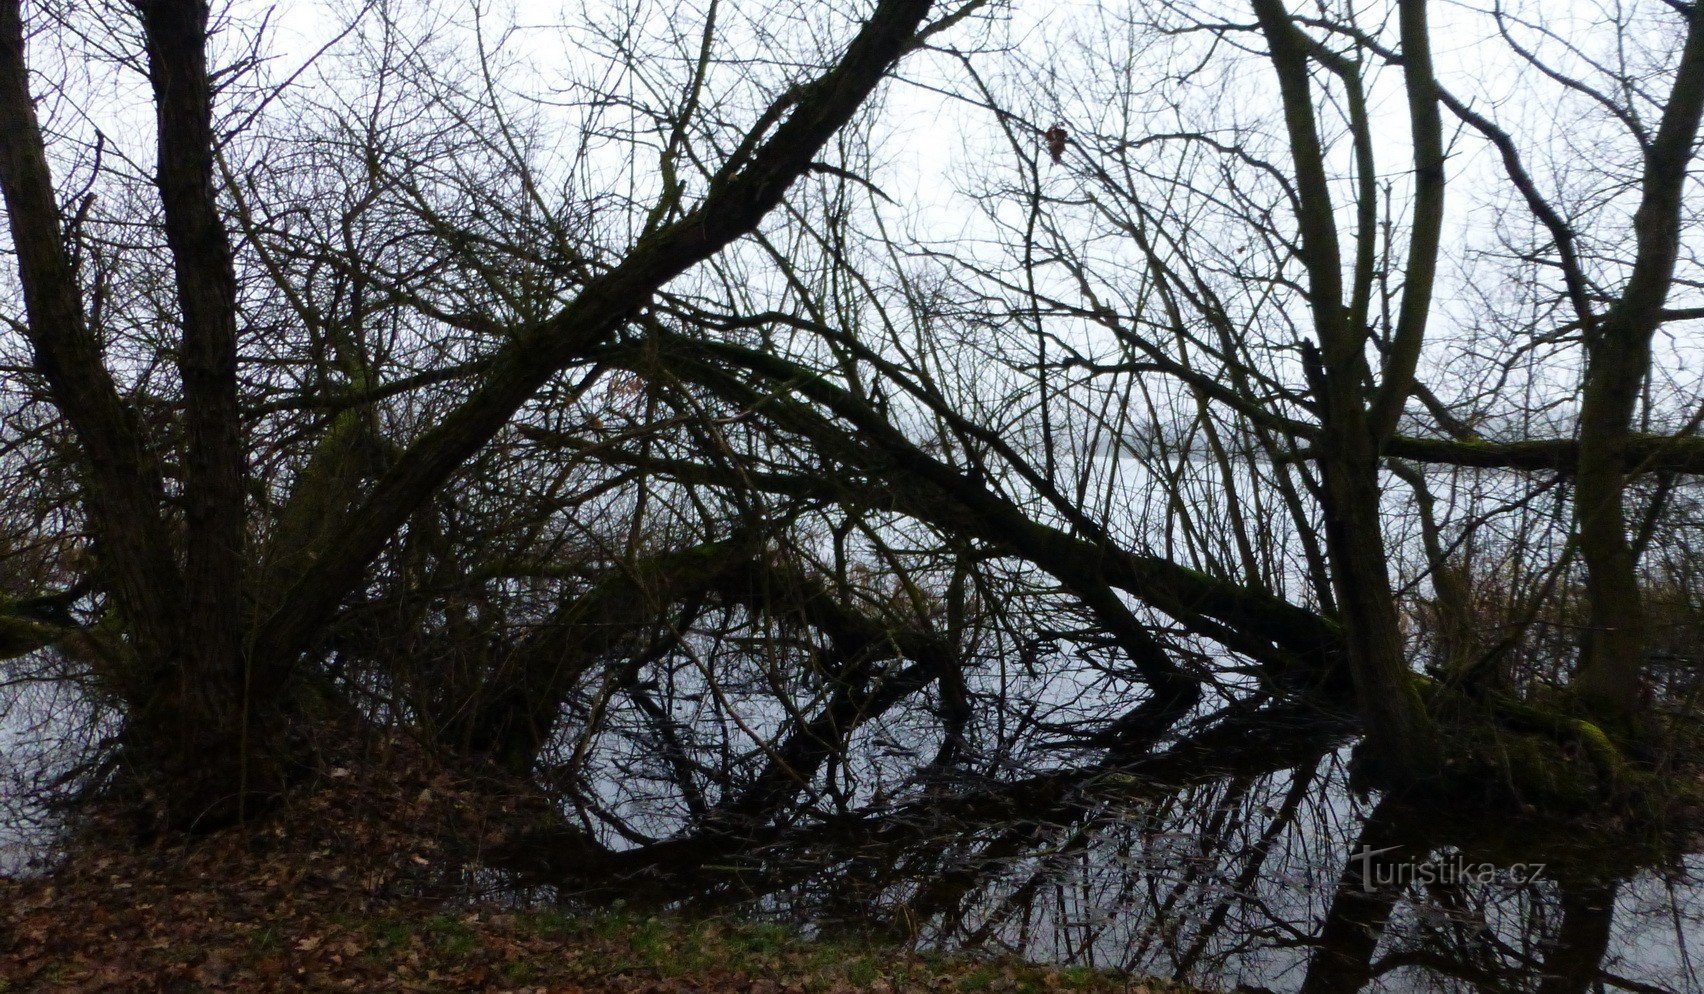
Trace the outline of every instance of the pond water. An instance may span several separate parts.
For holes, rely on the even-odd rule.
[[[882,934],[927,948],[985,951],[1177,979],[1220,991],[1704,991],[1704,843],[1686,832],[1548,823],[1506,806],[1445,810],[1352,791],[1349,730],[1339,721],[1281,701],[1258,703],[1227,663],[1210,702],[1151,754],[1120,758],[1115,749],[1076,747],[1047,724],[1116,716],[1141,698],[1140,683],[1087,665],[1064,637],[1039,663],[988,665],[964,674],[970,697],[1001,703],[979,716],[950,769],[936,769],[941,724],[926,693],[857,729],[844,752],[763,830],[766,841],[715,853],[660,889],[662,903],[770,915],[819,931]],[[689,834],[693,826],[672,771],[645,714],[616,695],[595,738],[565,728],[558,760],[580,762],[568,797],[621,828],[597,840],[614,851]],[[768,669],[740,675],[752,654],[739,645],[718,671],[723,687],[706,687],[697,657],[654,661],[653,707],[672,721],[693,761],[737,783],[762,756],[746,740],[774,742],[792,713],[777,700],[811,701],[818,686],[783,687]],[[0,811],[0,872],[17,872],[39,850],[51,822],[22,799],[18,778],[39,784],[101,737],[86,709],[45,683],[0,698],[0,774],[13,770]],[[1409,584],[1418,576],[1412,534],[1393,550],[1393,573]],[[1261,525],[1274,546],[1289,547],[1295,529],[1279,515]],[[1302,588],[1291,564],[1273,574],[1279,586]],[[1129,469],[1133,495],[1145,478]],[[1151,535],[1146,548],[1172,547]]]
[[[1261,784],[1225,782],[1180,803],[1124,810],[1113,800],[1081,823],[1011,826],[943,844],[938,853],[911,865],[938,864],[943,876],[896,886],[889,898],[897,909],[909,898],[926,903],[932,916],[916,925],[921,938],[933,944],[1012,950],[1025,957],[1122,969],[1220,988],[1434,990],[1701,990],[1691,957],[1700,928],[1699,861],[1691,855],[1652,865],[1626,864],[1624,854],[1497,841],[1487,853],[1465,837],[1438,838],[1422,813],[1353,804],[1326,784],[1300,788],[1277,779]],[[977,879],[967,886],[956,880],[943,895],[939,881],[969,869]],[[1031,850],[1017,858],[996,858],[1018,838]]]
[[[1112,773],[1065,789],[1027,795],[999,818],[958,819],[951,799],[913,809],[850,847],[851,833],[832,833],[821,850],[782,847],[750,856],[743,880],[759,892],[780,872],[789,883],[755,902],[764,911],[829,932],[880,933],[927,948],[1009,953],[1035,960],[1117,969],[1229,991],[1704,991],[1696,960],[1704,935],[1704,863],[1690,838],[1604,826],[1591,830],[1486,810],[1443,811],[1390,798],[1356,798],[1347,786],[1347,752],[1338,749],[1284,770],[1226,776],[1181,789]]]
[[[1123,970],[1228,991],[1704,991],[1697,958],[1704,945],[1704,845],[1690,835],[1600,825],[1590,831],[1498,809],[1447,810],[1354,793],[1349,784],[1350,749],[1331,734],[1298,730],[1266,739],[1252,731],[1207,740],[1189,757],[1071,766],[981,786],[947,781],[884,808],[793,827],[773,844],[722,856],[704,870],[697,889],[672,884],[667,903],[772,916],[823,934],[877,935],[927,948],[1014,954],[1028,959]],[[47,837],[45,824],[13,796],[0,814],[0,872],[19,872]],[[16,764],[27,742],[15,715],[1,743]]]

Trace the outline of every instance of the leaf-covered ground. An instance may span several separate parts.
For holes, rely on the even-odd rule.
[[[857,991],[897,994],[910,991],[1024,994],[1163,991],[1173,988],[1080,969],[1053,970],[1017,962],[922,956],[889,949],[806,941],[776,926],[621,917],[396,907],[360,914],[316,912],[292,900],[286,913],[224,911],[215,892],[178,894],[168,905],[139,905],[88,918],[68,918],[62,906],[37,905],[8,912],[8,928],[16,931],[0,958],[0,991],[89,991],[120,992],[353,990],[357,991],[656,992],[736,991],[745,994],[816,994]]]
[[[496,839],[515,813],[445,773],[426,778],[390,763],[388,774],[336,775],[257,822],[197,839],[142,847],[112,845],[121,827],[88,823],[51,873],[29,880],[0,880],[0,994],[28,991],[107,992],[276,991],[737,991],[746,994],[807,994],[856,990],[882,992],[1133,992],[1177,989],[1090,971],[921,955],[878,946],[808,941],[772,926],[592,913],[571,914],[495,902],[486,890],[490,877],[441,841],[449,831],[460,840]]]

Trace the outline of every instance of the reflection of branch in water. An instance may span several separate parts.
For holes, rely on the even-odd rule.
[[[1233,779],[1224,798],[1215,806],[1207,824],[1199,835],[1199,858],[1188,861],[1186,869],[1173,884],[1156,910],[1152,922],[1133,953],[1138,958],[1144,956],[1154,941],[1163,941],[1176,956],[1175,944],[1178,937],[1178,930],[1172,923],[1174,910],[1181,899],[1194,887],[1208,863],[1206,857],[1225,842],[1227,821],[1240,806],[1253,782],[1253,776],[1240,775]]]
[[[986,945],[995,934],[1004,929],[1017,913],[1022,912],[1026,915],[1032,910],[1039,891],[1047,879],[1047,874],[1040,869],[1032,874],[1003,900],[999,906],[986,916],[984,921],[965,941],[965,945],[975,948]],[[1029,836],[1039,834],[1039,829],[1030,822],[1013,826],[1003,835],[1002,840],[1009,843],[1005,855],[1009,858],[1016,855],[1020,846]],[[967,867],[962,875],[961,897],[973,884],[982,884],[992,863],[984,861],[981,866]],[[984,855],[999,857],[991,845]]]
[[[1257,776],[1296,768],[1346,740],[1353,730],[1350,720],[1305,703],[1283,703],[1256,710],[1229,709],[1223,718],[1163,752],[1138,759],[1103,759],[1086,765],[1037,774],[1018,781],[993,781],[886,807],[826,817],[801,825],[743,825],[737,832],[707,831],[586,858],[585,838],[537,834],[516,839],[504,847],[504,856],[530,880],[641,899],[648,893],[663,901],[687,893],[745,900],[787,889],[827,867],[867,861],[875,865],[898,866],[907,854],[996,825],[1068,825],[1082,820],[1111,794],[1128,803],[1168,796],[1184,788],[1236,775]]]
[[[1223,928],[1234,903],[1253,891],[1277,838],[1295,824],[1302,801],[1314,787],[1319,765],[1317,759],[1312,765],[1297,769],[1282,804],[1250,851],[1234,887],[1228,891],[1208,915],[1188,949],[1177,960],[1173,975],[1174,980],[1183,981],[1189,978],[1199,962],[1208,944]]]
[[[1473,982],[1494,984],[1502,969],[1501,960],[1510,958],[1536,968],[1537,961],[1502,941],[1494,932],[1488,919],[1491,899],[1470,892],[1459,880],[1437,880],[1427,884],[1427,895],[1442,912],[1440,925],[1428,928],[1426,916],[1422,915],[1419,942],[1425,952],[1411,964],[1402,961],[1403,953],[1389,953],[1375,964],[1374,973],[1380,976],[1401,965],[1416,965]],[[1435,952],[1429,947],[1443,947]]]
[[[1492,935],[1484,926],[1465,943],[1450,945],[1437,936],[1423,937],[1419,946],[1395,950],[1377,959],[1370,968],[1369,977],[1381,977],[1405,968],[1419,968],[1441,976],[1454,978],[1488,990],[1523,989],[1523,982],[1538,978],[1537,994],[1584,994],[1602,980],[1619,989],[1654,994],[1667,990],[1609,973],[1603,968],[1612,933],[1617,882],[1563,881],[1553,899],[1532,891],[1545,904],[1524,919],[1525,939],[1534,940],[1531,951],[1516,948]],[[1549,916],[1538,913],[1544,910],[1556,910],[1555,935],[1541,943]]]
[[[1412,858],[1413,850],[1405,855],[1401,844],[1413,841],[1399,827],[1389,798],[1381,801],[1367,819],[1339,879],[1329,911],[1318,935],[1317,948],[1309,963],[1302,989],[1303,994],[1329,994],[1361,990],[1375,977],[1371,959],[1404,886],[1395,882],[1399,875],[1390,871]]]

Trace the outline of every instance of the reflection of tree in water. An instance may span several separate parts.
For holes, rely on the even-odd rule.
[[[333,760],[400,733],[528,801],[478,855],[531,882],[667,905],[768,904],[922,941],[1331,991],[1371,980],[1579,990],[1644,968],[1611,911],[1650,889],[1627,871],[1672,847],[1540,839],[1543,819],[1659,824],[1696,778],[1704,453],[1694,330],[1704,311],[1693,161],[1704,113],[1704,3],[1594,4],[1596,22],[1533,3],[1317,2],[1001,4],[979,0],[765,0],[583,4],[564,26],[416,17],[408,0],[337,5],[349,20],[299,79],[276,80],[262,14],[212,18],[207,3],[139,3],[115,33],[104,4],[0,4],[0,176],[9,241],[1,303],[0,572],[0,693],[46,684],[67,708],[29,734],[30,748],[89,729],[66,783],[148,832],[207,832],[309,788]],[[1351,857],[1366,846],[1405,860],[1457,852],[1504,864],[1545,854],[1556,875],[1523,887],[1433,882],[1364,890]],[[924,100],[973,150],[927,201],[891,93]],[[1465,46],[1509,71],[1523,93],[1511,102],[1458,55]],[[1679,910],[1660,979],[1693,987]],[[565,62],[545,71],[486,42],[523,36]],[[137,77],[117,89],[57,69],[85,62]],[[124,135],[95,128],[112,101],[141,123]],[[1434,42],[1430,17],[1469,24]]]
[[[1385,798],[1369,808],[1352,803],[1337,755],[1326,753],[1291,769],[1225,776],[1174,790],[1122,774],[1104,774],[1005,820],[969,823],[943,816],[870,839],[864,857],[809,871],[769,901],[832,929],[838,921],[865,932],[873,923],[926,945],[1001,951],[1216,985],[1326,992],[1357,990],[1655,991],[1700,989],[1689,959],[1700,922],[1695,894],[1641,868],[1659,857],[1648,841],[1578,834],[1578,828],[1512,821],[1490,835],[1471,812],[1446,813]]]

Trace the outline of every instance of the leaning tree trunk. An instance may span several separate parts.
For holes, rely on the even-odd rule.
[[[929,33],[958,22],[982,5],[973,1],[927,27],[933,0],[878,0],[837,62],[777,100],[711,178],[697,206],[689,209],[674,185],[659,198],[651,225],[618,263],[588,280],[577,297],[551,317],[518,325],[489,356],[467,398],[385,464],[367,494],[317,529],[294,529],[308,544],[258,565],[247,544],[250,476],[238,390],[237,286],[232,247],[218,203],[206,0],[136,0],[157,119],[157,186],[174,274],[180,337],[171,348],[181,383],[180,493],[168,493],[162,475],[164,436],[150,439],[107,368],[66,244],[72,233],[60,212],[29,84],[21,0],[0,0],[0,182],[17,257],[34,366],[72,434],[83,477],[82,511],[96,540],[98,586],[121,625],[130,660],[101,675],[125,712],[127,769],[142,776],[173,822],[206,826],[243,815],[251,798],[279,791],[291,764],[292,676],[325,640],[339,608],[356,592],[387,542],[555,376],[605,344],[670,281],[757,228],[900,59]]]

